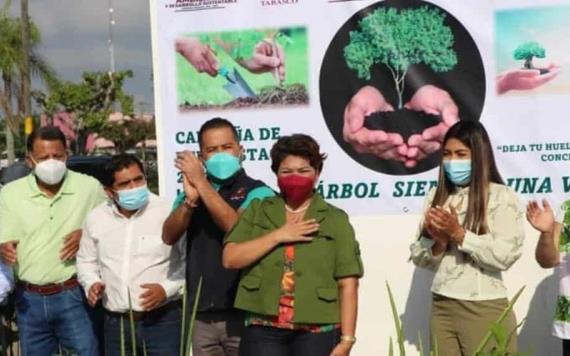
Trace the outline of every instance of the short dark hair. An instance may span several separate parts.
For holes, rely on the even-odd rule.
[[[133,165],[137,165],[143,174],[145,173],[143,165],[141,161],[135,156],[131,154],[122,153],[112,156],[110,161],[106,165],[104,169],[105,173],[104,176],[104,180],[103,184],[108,187],[111,187],[114,183],[115,178],[114,174]]]
[[[67,149],[67,144],[65,136],[59,128],[55,126],[44,126],[36,129],[32,131],[32,132],[27,139],[27,144],[26,142],[28,152],[32,152],[34,144],[36,140],[59,141],[63,144],[64,148]]]
[[[224,118],[219,117],[215,117],[207,121],[200,127],[198,135],[198,142],[201,149],[203,142],[203,136],[205,132],[211,129],[227,128],[231,130],[234,136],[235,140],[239,143],[239,136],[236,127],[228,120]]]
[[[319,145],[311,136],[303,134],[292,134],[294,135],[280,137],[275,143],[271,149],[270,154],[272,162],[271,164],[271,168],[274,173],[277,173],[280,165],[285,158],[290,155],[297,156],[307,159],[312,167],[318,172],[321,172],[323,167],[323,163],[327,156],[326,154],[320,152],[320,148]]]

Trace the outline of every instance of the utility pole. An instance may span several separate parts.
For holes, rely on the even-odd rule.
[[[109,69],[111,74],[115,74],[115,63],[114,52],[113,31],[114,33],[113,28],[115,24],[114,17],[114,13],[113,0],[109,0],[109,10],[108,8],[109,16],[109,22],[108,26],[109,30],[108,37],[108,48],[110,59],[110,67]]]
[[[24,120],[29,121],[31,120],[31,91],[30,68],[29,50],[30,46],[30,25],[28,9],[28,0],[20,0],[21,8],[21,28],[22,52],[21,75],[21,84],[22,106],[20,109],[23,116]]]

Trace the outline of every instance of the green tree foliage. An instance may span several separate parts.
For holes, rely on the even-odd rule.
[[[391,72],[398,95],[399,100],[398,107],[402,108],[402,96],[404,89],[404,81],[406,73],[411,65],[423,63],[436,72],[443,72],[451,70],[457,63],[457,56],[453,49],[454,35],[450,28],[444,23],[445,15],[437,9],[425,6],[413,9],[378,8],[359,21],[357,30],[351,31],[349,44],[344,48],[344,56],[348,67],[356,71],[359,78],[370,80],[372,66],[383,63]]]
[[[556,303],[555,316],[555,320],[558,321],[570,322],[570,301],[567,297],[563,296],[559,296]]]
[[[534,68],[532,61],[534,57],[541,58],[545,58],[546,52],[544,48],[538,42],[532,41],[528,41],[518,46],[513,53],[514,59],[519,60],[525,60],[524,64],[524,68],[530,69]]]
[[[103,129],[99,131],[98,135],[114,143],[116,151],[119,153],[135,148],[138,143],[147,140],[156,138],[155,127],[154,120],[150,121],[146,121],[142,119],[131,119],[127,120],[108,122],[104,125]]]
[[[9,10],[9,0],[0,11],[0,113],[4,118],[9,128],[6,132],[7,142],[7,149],[9,153],[9,160],[12,161],[14,157],[14,143],[13,134],[19,136],[23,115],[23,101],[21,86],[23,54],[21,31],[22,24],[21,19],[10,17]],[[55,72],[43,57],[39,54],[38,49],[41,42],[41,33],[35,24],[30,22],[30,46],[29,50],[30,70],[32,76],[40,79],[50,88],[57,80]]]
[[[102,131],[107,123],[111,112],[119,110],[125,115],[131,115],[134,109],[132,96],[126,94],[123,90],[124,81],[133,76],[132,71],[127,70],[113,73],[101,72],[85,72],[81,83],[65,82],[57,83],[47,95],[40,92],[34,92],[36,100],[48,116],[61,111],[74,113],[77,119],[76,128],[76,138],[75,153],[84,154],[87,134]]]

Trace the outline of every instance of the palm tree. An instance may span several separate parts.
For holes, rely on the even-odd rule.
[[[13,18],[9,16],[10,1],[0,10],[0,76],[2,83],[0,87],[0,109],[6,119],[6,140],[9,163],[13,162],[15,158],[14,149],[14,134],[19,135],[19,130],[24,112],[25,103],[21,87],[21,81],[24,76],[22,64],[23,59],[22,28],[22,21],[18,18]],[[57,81],[55,72],[43,57],[39,55],[37,48],[41,41],[40,30],[30,21],[29,42],[29,48],[30,74],[40,79],[49,87],[53,86]],[[18,104],[15,111],[14,103]]]

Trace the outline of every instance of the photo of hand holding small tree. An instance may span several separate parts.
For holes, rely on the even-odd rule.
[[[384,82],[380,88],[372,83],[360,89],[352,98],[345,110],[343,131],[345,140],[359,153],[372,153],[383,159],[393,159],[403,161],[407,167],[414,167],[419,160],[440,149],[442,140],[449,127],[458,120],[458,109],[450,94],[444,90],[433,85],[425,85],[418,89],[406,104],[403,100],[407,73],[413,65],[424,65],[437,74],[452,70],[458,62],[457,55],[453,48],[454,42],[454,35],[450,27],[445,24],[446,15],[435,7],[423,6],[418,8],[408,8],[400,9],[384,7],[374,10],[359,21],[357,29],[350,32],[350,40],[344,49],[344,56],[347,66],[354,71],[360,79],[370,81],[372,72],[376,66],[385,66],[389,71],[393,80],[392,86]],[[384,94],[391,90],[396,90],[398,101],[393,103],[387,101]]]
[[[551,63],[546,67],[537,67],[533,61],[534,58],[546,59],[546,50],[539,42],[533,41],[526,41],[517,46],[513,52],[513,59],[518,60],[525,60],[522,67],[506,71],[498,75],[497,80],[497,93],[502,94],[512,90],[531,90],[539,87],[549,82],[556,77],[560,69],[556,64]]]
[[[568,17],[570,13],[570,6],[543,6],[523,8],[503,9],[495,11],[495,41],[496,91],[497,95],[507,97],[566,93],[570,91],[569,73],[564,73],[563,68],[568,66],[570,59],[569,53],[564,45],[569,28]]]

